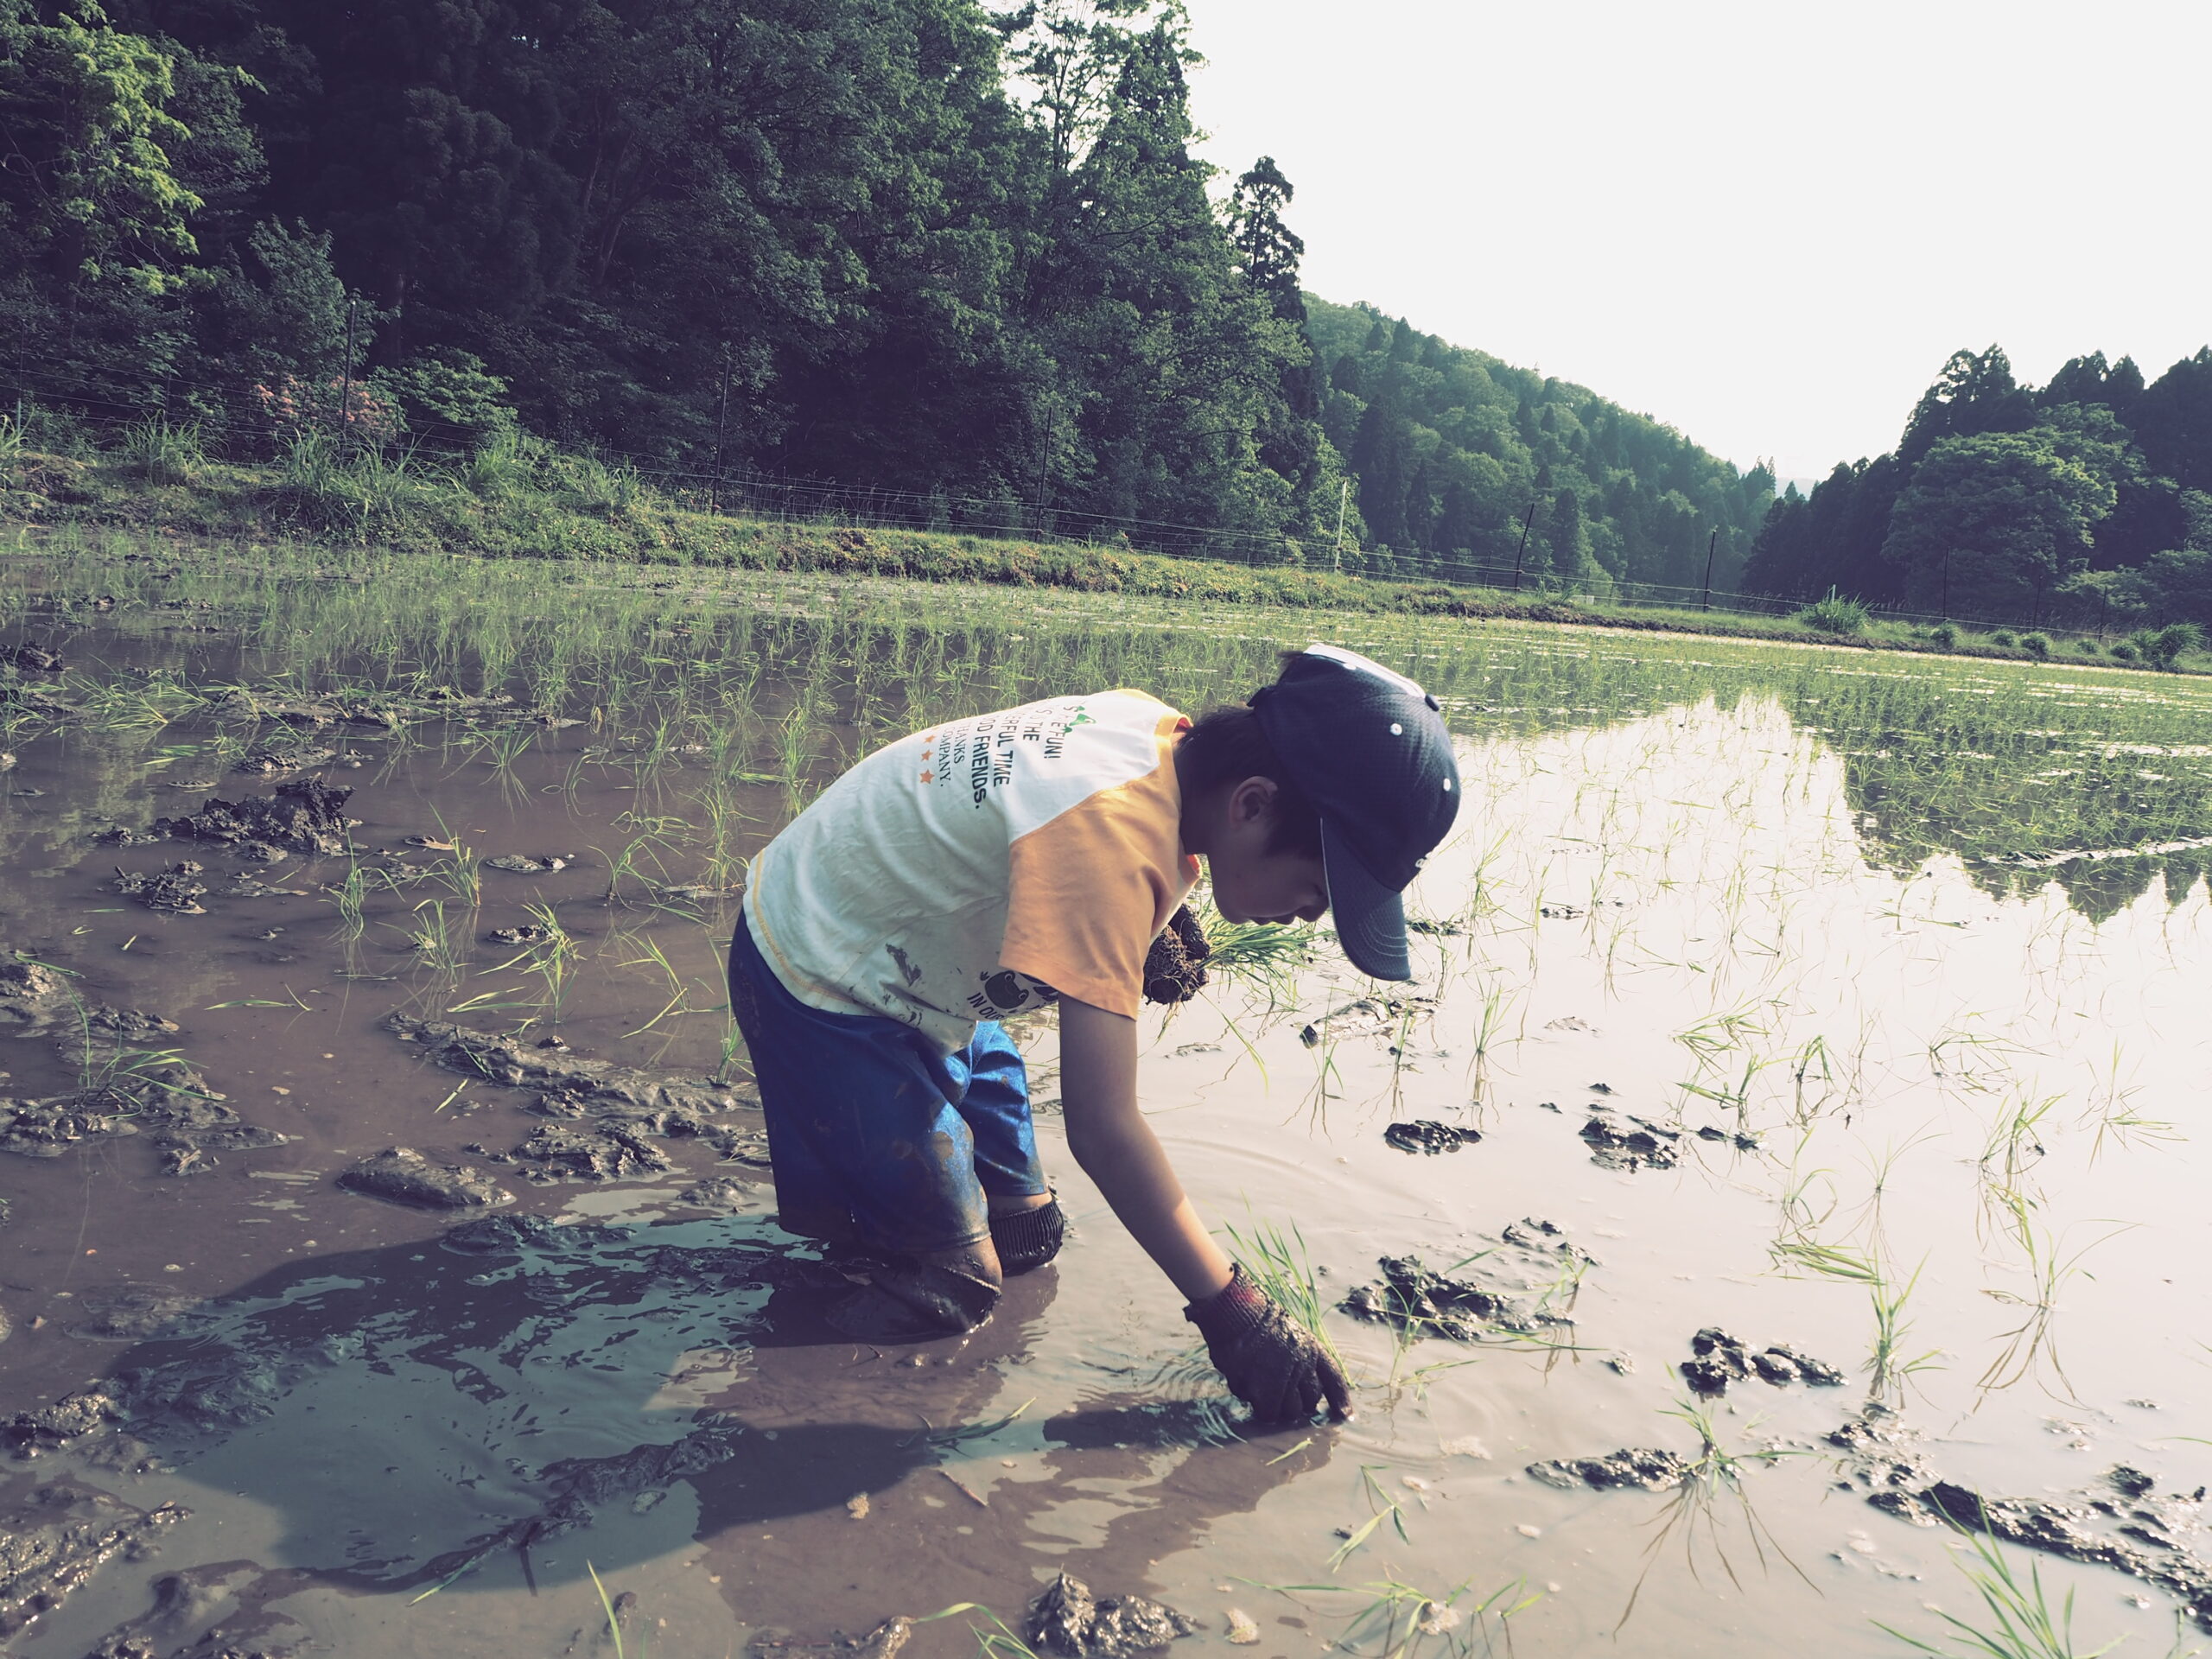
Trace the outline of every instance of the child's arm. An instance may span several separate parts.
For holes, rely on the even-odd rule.
[[[1185,1311],[1207,1338],[1210,1351],[1236,1392],[1263,1418],[1309,1415],[1325,1398],[1336,1416],[1349,1415],[1349,1389],[1334,1363],[1310,1335],[1271,1304],[1233,1265],[1209,1236],[1137,1103],[1137,1021],[1064,996],[1060,1005],[1062,1096],[1071,1151],[1134,1237],[1192,1305]]]
[[[1191,1303],[1218,1294],[1230,1282],[1232,1264],[1206,1231],[1137,1103],[1137,1021],[1065,996],[1061,1002],[1061,1084],[1070,1149],[1134,1237]]]

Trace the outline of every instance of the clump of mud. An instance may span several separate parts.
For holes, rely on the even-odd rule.
[[[340,761],[358,766],[361,758],[359,754],[292,738],[284,738],[255,744],[245,752],[232,769],[236,773],[261,776],[323,767]]]
[[[45,1100],[0,1099],[0,1152],[31,1158],[54,1159],[85,1142],[138,1133],[127,1102],[111,1103],[102,1097],[107,1091],[93,1091],[93,1096],[73,1095]]]
[[[55,969],[16,952],[0,956],[0,1019],[42,1029],[52,1023],[60,1009],[71,1006],[67,976]]]
[[[1531,1338],[1573,1324],[1572,1318],[1552,1305],[1570,1296],[1573,1284],[1595,1260],[1567,1241],[1560,1229],[1550,1222],[1529,1217],[1508,1226],[1487,1249],[1474,1254],[1487,1282],[1436,1273],[1414,1255],[1380,1258],[1382,1281],[1353,1289],[1340,1306],[1354,1316],[1395,1326],[1412,1334],[1476,1343],[1490,1338]]]
[[[70,1063],[111,1072],[108,1080],[68,1094],[36,1100],[0,1099],[0,1151],[31,1158],[54,1158],[90,1140],[145,1134],[167,1160],[165,1173],[180,1173],[212,1166],[214,1152],[266,1149],[287,1143],[283,1134],[245,1122],[194,1067],[171,1053],[143,1054],[126,1067],[120,1063],[133,1038],[175,1032],[174,1024],[139,1011],[101,1008],[82,1017],[74,1029],[65,1027],[58,1047]]]
[[[199,1298],[156,1285],[125,1283],[91,1290],[77,1300],[86,1316],[67,1327],[72,1335],[95,1341],[134,1343],[175,1332],[202,1303]]]
[[[1679,1163],[1681,1131],[1605,1108],[1593,1110],[1580,1134],[1592,1147],[1592,1162],[1609,1170],[1631,1172],[1645,1168],[1672,1169]]]
[[[1826,1438],[1841,1453],[1842,1486],[1862,1492],[1870,1504],[1921,1527],[1951,1525],[1986,1533],[2004,1541],[2117,1570],[2180,1598],[2200,1628],[2212,1632],[2212,1568],[2191,1549],[2207,1489],[2159,1496],[2152,1478],[2131,1465],[2114,1465],[2097,1486],[2083,1490],[2067,1501],[1990,1496],[1936,1476],[1918,1448],[1921,1437],[1881,1402],[1872,1402]]]
[[[202,865],[188,860],[152,873],[132,873],[118,869],[114,890],[158,913],[178,915],[203,915],[208,912],[197,900],[208,893],[207,884],[198,878],[205,872]]]
[[[198,811],[181,817],[158,818],[153,827],[156,835],[219,843],[245,850],[278,849],[310,855],[339,856],[348,851],[347,832],[358,823],[340,812],[353,791],[327,786],[310,778],[278,785],[273,796],[254,796],[233,802],[210,796]]]
[[[749,1650],[757,1655],[798,1653],[838,1656],[840,1659],[893,1659],[911,1637],[915,1620],[902,1615],[886,1619],[861,1637],[846,1637],[841,1634],[825,1642],[798,1642],[773,1631],[763,1631],[754,1637]]]
[[[1660,1492],[1679,1486],[1690,1478],[1690,1468],[1676,1453],[1661,1449],[1635,1448],[1620,1450],[1608,1456],[1539,1461],[1527,1465],[1526,1473],[1547,1484],[1564,1489],[1581,1487],[1605,1490],[1630,1487]]]
[[[86,1436],[119,1419],[122,1409],[113,1396],[101,1389],[92,1388],[77,1391],[34,1410],[18,1413],[0,1426],[0,1440],[19,1459],[28,1459]]]
[[[713,1081],[696,1081],[575,1056],[566,1050],[526,1046],[515,1039],[395,1014],[385,1020],[385,1027],[404,1040],[423,1045],[434,1062],[448,1071],[539,1093],[537,1109],[548,1116],[576,1117],[622,1110],[712,1116],[747,1103],[733,1084]]]
[[[758,1189],[748,1184],[721,1176],[703,1180],[683,1190],[678,1196],[683,1203],[703,1209],[734,1211],[747,1207]]]
[[[324,729],[342,724],[391,730],[410,721],[450,718],[467,715],[515,712],[512,696],[502,695],[475,696],[448,687],[434,687],[415,693],[383,692],[369,695],[308,698],[273,692],[259,692],[243,687],[231,690],[214,703],[216,713],[232,720],[276,721],[303,729]]]
[[[158,1535],[191,1512],[171,1503],[149,1510],[137,1509],[108,1494],[57,1482],[37,1487],[26,1503],[0,1516],[0,1638],[10,1637],[60,1605],[104,1563],[119,1554],[136,1559],[149,1553]]]
[[[601,1124],[584,1128],[548,1125],[539,1128],[510,1155],[526,1166],[523,1173],[532,1181],[632,1179],[667,1173],[675,1166],[668,1156],[639,1135],[620,1125]]]
[[[1191,999],[1209,982],[1205,964],[1212,955],[1212,947],[1187,906],[1178,908],[1164,931],[1151,944],[1143,967],[1143,995],[1147,1001],[1169,1007]]]
[[[1843,1373],[1830,1364],[1779,1344],[1756,1350],[1717,1326],[1700,1329],[1692,1338],[1693,1357],[1676,1368],[1683,1379],[1700,1396],[1715,1397],[1724,1394],[1731,1383],[1746,1381],[1753,1376],[1777,1387],[1801,1382],[1815,1386],[1837,1387],[1847,1382]]]
[[[14,712],[35,715],[48,719],[60,720],[73,717],[83,712],[79,705],[56,696],[16,677],[0,677],[0,707]]]
[[[469,1166],[438,1165],[411,1147],[392,1147],[357,1162],[337,1177],[338,1185],[348,1190],[393,1202],[430,1209],[464,1209],[512,1203],[514,1197],[481,1173]]]
[[[1415,1120],[1389,1124],[1383,1132],[1386,1143],[1399,1150],[1411,1154],[1435,1154],[1456,1151],[1463,1146],[1476,1143],[1482,1138],[1479,1130],[1452,1127],[1433,1120]]]
[[[1117,1659],[1157,1649],[1200,1629],[1196,1621],[1158,1602],[1137,1596],[1096,1598],[1084,1583],[1062,1572],[1030,1605],[1026,1627],[1027,1638],[1032,1649],[1060,1656],[1062,1659]]]

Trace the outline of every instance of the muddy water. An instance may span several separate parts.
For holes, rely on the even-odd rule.
[[[1924,1491],[2063,1504],[2168,1577],[2037,1556],[2051,1595],[2077,1591],[2082,1635],[2164,1650],[2198,1536],[2186,1505],[2139,1516],[2107,1471],[2139,1469],[2157,1500],[2212,1480],[2204,1408],[2205,1221],[2194,1142],[2203,1095],[2206,893],[2179,855],[2101,883],[2012,874],[2081,844],[2101,805],[2011,818],[2001,865],[1973,838],[1985,797],[1929,804],[1868,766],[1910,734],[1841,732],[1821,715],[1867,666],[1795,653],[1594,662],[1572,686],[1544,678],[1556,633],[1394,639],[1322,618],[1308,631],[1391,653],[1450,690],[1472,811],[1421,879],[1422,980],[1385,990],[1356,980],[1324,939],[1286,981],[1236,982],[1148,1028],[1146,1104],[1203,1209],[1243,1233],[1294,1225],[1332,1306],[1410,1255],[1498,1300],[1409,1332],[1332,1312],[1327,1327],[1363,1381],[1353,1425],[1246,1439],[1166,1289],[1041,1125],[1077,1238],[969,1339],[880,1352],[833,1338],[810,1251],[778,1230],[718,980],[739,864],[837,764],[920,709],[1013,701],[1096,672],[1196,700],[1256,683],[1269,642],[1039,610],[901,618],[902,595],[772,588],[669,599],[625,648],[639,682],[581,658],[550,694],[531,669],[547,631],[448,617],[446,655],[394,629],[389,594],[172,583],[166,598],[111,569],[16,573],[23,600],[120,588],[113,612],[26,611],[14,638],[63,644],[75,674],[48,690],[91,709],[90,687],[251,684],[272,699],[434,683],[515,705],[317,728],[201,701],[179,716],[22,717],[6,746],[4,944],[73,977],[3,1051],[9,1096],[45,1101],[174,1074],[281,1145],[211,1144],[197,1173],[163,1174],[162,1094],[46,1158],[1,1157],[0,1409],[30,1413],[97,1382],[116,1420],[3,1468],[10,1529],[105,1558],[10,1638],[26,1655],[213,1649],[359,1654],[613,1653],[597,1574],[630,1653],[724,1655],[781,1635],[807,1643],[974,1601],[1011,1622],[1056,1572],[1185,1611],[1220,1648],[1239,1609],[1267,1656],[1384,1646],[1357,1618],[1387,1581],[1457,1606],[1421,1643],[1441,1654],[1513,1652],[1884,1653],[1975,1603]],[[220,845],[92,841],[300,775],[351,790],[352,853],[247,863]],[[533,1065],[619,1061],[694,1103],[653,1122],[448,1070],[388,1027],[393,1014],[513,1039]],[[511,1202],[439,1213],[344,1190],[339,1174],[394,1147],[475,1170]],[[2031,706],[2080,753],[2130,747],[2123,707],[2146,683],[2046,671]],[[1843,1385],[1747,1378],[1700,1398],[1678,1372],[1706,1328],[1834,1366]],[[613,1122],[664,1168],[582,1180],[516,1149]],[[1700,1475],[1658,1491],[1553,1485],[1531,1464],[1671,1451]],[[2175,841],[2176,744],[2128,758],[2139,834],[2087,850]],[[922,663],[829,620],[859,609],[970,647]],[[158,913],[116,885],[189,859],[203,914]],[[560,983],[491,933],[550,918],[575,943]],[[336,749],[306,772],[233,771],[258,742]],[[1385,1128],[1421,1121],[1478,1134],[1452,1152],[1401,1151]],[[79,1005],[170,1020],[89,1049]],[[970,1613],[916,1627],[911,1653],[972,1652]],[[1047,1020],[1023,1033],[1049,1101],[1054,1039]],[[638,595],[579,592],[568,627]]]

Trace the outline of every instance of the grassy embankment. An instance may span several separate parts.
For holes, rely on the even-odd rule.
[[[950,532],[750,518],[707,511],[653,488],[631,469],[519,442],[492,446],[467,458],[430,465],[366,453],[344,463],[320,442],[297,443],[286,461],[257,466],[206,457],[188,430],[149,423],[127,433],[119,448],[54,454],[0,434],[0,524],[22,534],[67,526],[246,543],[286,540],[498,558],[620,560],[707,569],[789,571],[1028,587],[1290,608],[1521,620],[1989,657],[2205,670],[2212,657],[2133,644],[1947,625],[1929,627],[1869,616],[1853,604],[1830,601],[1783,617],[1624,605],[1435,582],[1371,579],[1300,568],[1166,556],[1089,543],[1005,540]]]

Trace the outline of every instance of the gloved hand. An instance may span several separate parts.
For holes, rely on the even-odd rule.
[[[1325,1401],[1332,1419],[1344,1421],[1351,1416],[1350,1388],[1339,1367],[1314,1336],[1284,1313],[1239,1267],[1233,1268],[1230,1283],[1215,1295],[1185,1307],[1185,1316],[1205,1337],[1211,1358],[1234,1393],[1251,1408],[1258,1423],[1282,1423],[1309,1417]]]

